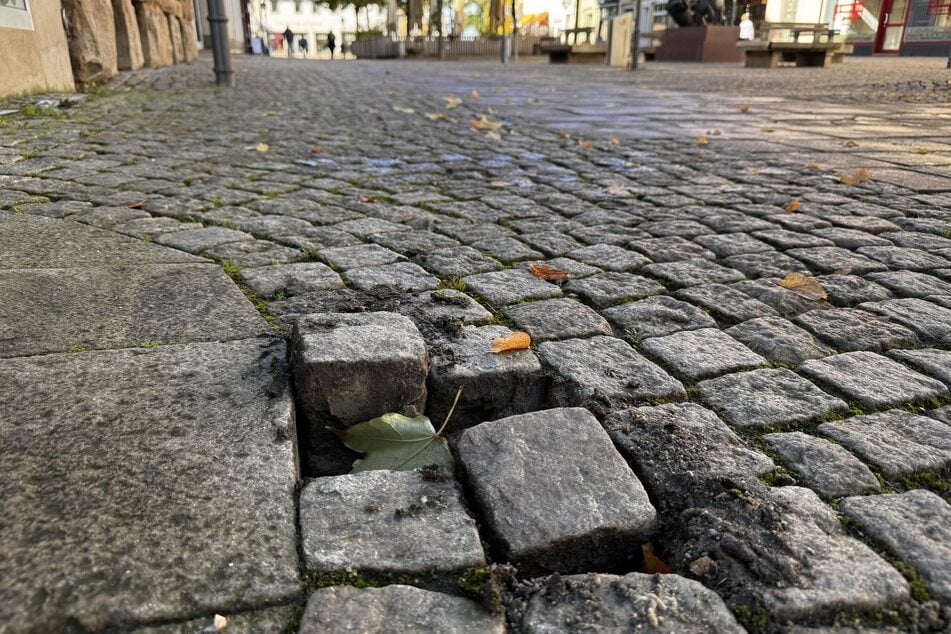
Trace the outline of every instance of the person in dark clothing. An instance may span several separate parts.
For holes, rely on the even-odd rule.
[[[336,46],[334,33],[330,32],[327,37],[327,47],[330,51],[331,59],[333,59],[334,53]]]
[[[284,41],[287,51],[289,57],[293,57],[294,35],[292,31],[288,26],[283,34]]]
[[[304,58],[307,56],[308,48],[309,45],[307,40],[303,35],[298,42],[298,48]]]

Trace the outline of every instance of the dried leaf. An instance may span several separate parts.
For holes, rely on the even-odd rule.
[[[857,147],[860,145],[854,141],[850,140],[842,144],[846,147],[852,148]]]
[[[453,122],[454,120],[443,113],[434,113],[428,112],[424,114],[428,119],[436,121],[439,120],[443,120]]]
[[[414,109],[393,105],[392,107],[394,111],[401,112],[399,113],[411,114],[416,113]]]
[[[619,145],[619,141],[617,137],[613,136],[612,136],[609,141],[611,145]]]
[[[539,99],[537,98],[528,98],[526,102],[532,104],[539,103]]]
[[[453,467],[453,460],[446,441],[434,428],[428,417],[422,416],[412,418],[396,413],[389,413],[342,430],[328,427],[346,446],[365,455],[353,463],[351,473],[382,469],[404,471],[435,464],[445,467],[451,471]]]
[[[312,147],[312,153],[316,154],[320,154],[322,151],[321,146],[317,145],[316,145]]]
[[[491,107],[488,107],[487,110],[488,113],[492,115],[494,115],[498,114],[498,111]]]
[[[583,139],[579,139],[578,142],[579,147],[586,149],[593,147],[593,143],[589,141]]]
[[[501,141],[502,137],[500,133],[496,131],[490,131],[485,134],[486,138],[496,141]]]
[[[569,139],[571,138],[571,134],[562,132],[564,133],[559,133],[559,137],[562,139]]]
[[[648,543],[642,544],[643,562],[643,573],[648,574],[671,574],[672,572],[669,566],[653,553],[652,546]]]
[[[814,163],[809,163],[805,166],[810,169],[823,169],[823,165],[819,163],[813,162]]]
[[[446,103],[446,109],[452,109],[457,107],[462,104],[462,99],[451,95],[449,95],[442,98]]]
[[[707,137],[705,136],[702,136],[698,137],[697,142],[700,145],[705,145],[709,142]]]
[[[495,131],[502,128],[502,124],[498,122],[494,122],[490,120],[483,114],[480,119],[470,119],[470,126],[478,130],[490,130]]]
[[[829,296],[818,280],[814,277],[797,272],[792,272],[779,281],[779,285],[807,299],[815,301],[825,299]]]
[[[839,182],[846,185],[856,185],[866,181],[870,178],[870,174],[868,170],[864,168],[858,168],[851,174],[840,175]]]
[[[625,196],[630,194],[630,191],[627,187],[616,185],[610,186],[605,189],[605,193],[614,196]]]
[[[750,106],[748,105],[742,105],[740,109],[740,112],[745,113],[749,113],[750,109]]]
[[[376,202],[377,198],[376,196],[357,195],[356,198],[357,202],[368,203],[372,203]]]
[[[516,331],[505,337],[495,338],[491,344],[491,352],[498,353],[505,351],[512,351],[529,349],[531,342],[530,336],[526,332]]]
[[[536,265],[534,264],[529,267],[530,272],[536,277],[548,281],[563,281],[568,279],[569,275],[567,272],[547,265]]]
[[[717,136],[721,135],[721,131],[718,129],[714,129],[711,133],[712,136]]]
[[[765,133],[774,133],[775,131],[775,129],[770,127],[765,127],[761,128],[761,131]]]
[[[259,152],[264,153],[268,152],[269,148],[268,144],[263,143],[259,143],[254,149]]]
[[[143,201],[126,201],[121,204],[121,206],[126,207],[132,209],[136,209],[141,208],[145,205]]]
[[[215,614],[213,620],[213,626],[216,631],[222,631],[228,627],[228,619],[224,616],[219,614]]]
[[[477,90],[473,89],[470,94],[471,97],[477,99],[481,96],[480,95]]]
[[[795,198],[784,205],[784,210],[788,212],[793,213],[798,211],[800,206],[800,202],[799,198]]]
[[[833,271],[831,275],[849,275],[853,272],[851,268],[840,268]]]
[[[929,150],[928,149],[923,147],[918,147],[920,148],[914,148],[912,151],[917,154],[926,155],[924,154],[929,154]]]

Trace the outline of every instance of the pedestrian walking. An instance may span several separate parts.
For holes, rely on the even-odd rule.
[[[334,53],[336,46],[334,33],[330,32],[327,37],[327,47],[330,51],[331,61],[334,57]]]
[[[293,57],[294,35],[293,32],[288,25],[283,34],[284,41],[286,48],[288,57],[290,58]]]
[[[300,52],[303,57],[307,56],[309,45],[305,36],[301,36],[298,42],[298,47]]]

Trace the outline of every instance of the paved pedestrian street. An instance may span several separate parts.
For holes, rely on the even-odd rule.
[[[0,106],[0,162],[0,633],[115,631],[162,634],[184,632],[938,632],[951,627],[951,77],[938,59],[850,59],[826,69],[753,69],[716,65],[652,64],[638,74],[601,67],[474,61],[313,62],[238,56],[234,90],[215,89],[210,60],[125,75],[84,95],[21,98]],[[383,464],[418,469],[359,471]]]

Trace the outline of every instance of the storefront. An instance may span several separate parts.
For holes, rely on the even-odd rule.
[[[951,0],[838,0],[833,8],[832,22],[834,28],[844,35],[847,42],[853,45],[856,55],[885,54],[929,56],[946,56],[951,42]]]

